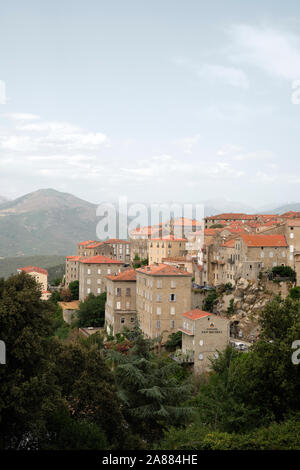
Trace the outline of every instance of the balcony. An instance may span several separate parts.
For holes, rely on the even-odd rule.
[[[188,351],[185,353],[183,353],[183,351],[178,349],[175,353],[171,354],[170,357],[171,359],[180,364],[186,363],[189,364],[193,364],[194,362],[194,351]]]

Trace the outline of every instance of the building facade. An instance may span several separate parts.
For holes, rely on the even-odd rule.
[[[191,305],[191,283],[192,275],[176,267],[163,264],[145,266],[136,270],[136,305],[138,321],[143,332],[146,337],[153,339],[161,335],[163,336],[163,342],[167,339],[168,335],[176,332],[181,322],[181,316]]]
[[[194,363],[194,370],[196,374],[202,373],[209,370],[211,364],[210,359],[218,357],[219,352],[223,351],[229,343],[230,331],[230,324],[229,320],[220,316],[197,309],[182,314],[182,325],[178,328],[182,333],[182,354],[186,356],[188,362]]]
[[[108,333],[115,335],[122,332],[124,327],[131,328],[135,325],[136,319],[136,273],[134,269],[128,269],[118,274],[107,276],[107,299],[105,309],[105,324]]]
[[[115,260],[104,256],[98,255],[88,258],[81,258],[79,265],[79,300],[84,301],[89,294],[99,295],[106,291],[107,275],[118,273],[123,270],[123,261]]]

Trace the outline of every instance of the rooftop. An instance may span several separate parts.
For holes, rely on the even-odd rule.
[[[106,277],[111,280],[114,281],[136,281],[136,271],[133,269],[129,269],[115,275],[107,275]]]
[[[265,235],[259,234],[255,235],[241,234],[240,237],[248,247],[287,247],[288,245],[286,241],[286,239],[284,235]]]
[[[18,271],[25,271],[23,272],[29,273],[36,272],[41,274],[48,275],[48,271],[45,269],[39,267],[33,266],[27,266],[25,267],[19,268]]]
[[[181,269],[171,265],[167,265],[162,263],[158,264],[155,264],[141,267],[136,270],[139,273],[148,274],[146,275],[169,276],[185,276],[192,277],[191,273],[186,272]]]
[[[90,264],[123,264],[123,261],[119,260],[116,260],[105,256],[99,255],[98,255],[86,258],[79,259],[81,263]]]

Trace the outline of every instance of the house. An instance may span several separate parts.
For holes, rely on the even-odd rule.
[[[182,256],[186,254],[186,246],[187,238],[176,238],[171,235],[171,236],[159,238],[152,238],[148,240],[148,244],[149,264],[158,263],[162,263],[162,259],[165,258]]]
[[[152,264],[154,265],[144,266],[136,270],[136,303],[137,315],[140,327],[146,337],[153,339],[161,335],[163,336],[164,342],[170,334],[176,332],[181,322],[181,315],[191,307],[191,284],[192,274],[174,266],[163,264]]]
[[[79,300],[84,301],[85,298],[91,293],[98,295],[106,291],[106,276],[112,274],[118,273],[122,271],[124,262],[99,255],[91,257],[81,258],[79,262]]]
[[[230,329],[230,320],[217,315],[197,309],[183,313],[181,326],[178,328],[182,333],[182,355],[183,359],[194,364],[194,370],[196,374],[202,373],[209,370],[211,364],[210,359],[218,357],[219,352],[223,351],[229,343]]]
[[[125,271],[111,275],[106,275],[107,283],[107,297],[105,309],[105,323],[108,333],[115,335],[121,332],[124,327],[131,328],[135,325],[136,319],[136,273],[134,269],[127,269]]]
[[[39,285],[42,291],[41,299],[44,300],[48,300],[51,295],[51,294],[48,290],[48,274],[47,270],[39,267],[33,266],[28,266],[18,269],[18,273],[24,272],[27,274],[31,275]]]

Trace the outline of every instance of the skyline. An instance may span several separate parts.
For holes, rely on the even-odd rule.
[[[13,1],[2,6],[0,25],[0,80],[5,83],[7,102],[0,105],[0,196],[14,198],[41,188],[50,187],[96,203],[123,195],[134,201],[200,201],[212,199],[227,199],[258,207],[298,201],[297,186],[300,181],[298,146],[300,107],[292,103],[295,82],[300,79],[300,32],[298,16],[300,7],[295,0],[282,4],[278,1],[252,2],[248,6],[232,0],[223,5],[219,0],[209,3],[192,1],[182,4],[155,1],[142,5],[136,1],[107,3],[90,1],[84,3],[67,1],[41,5],[36,1],[21,2]]]

